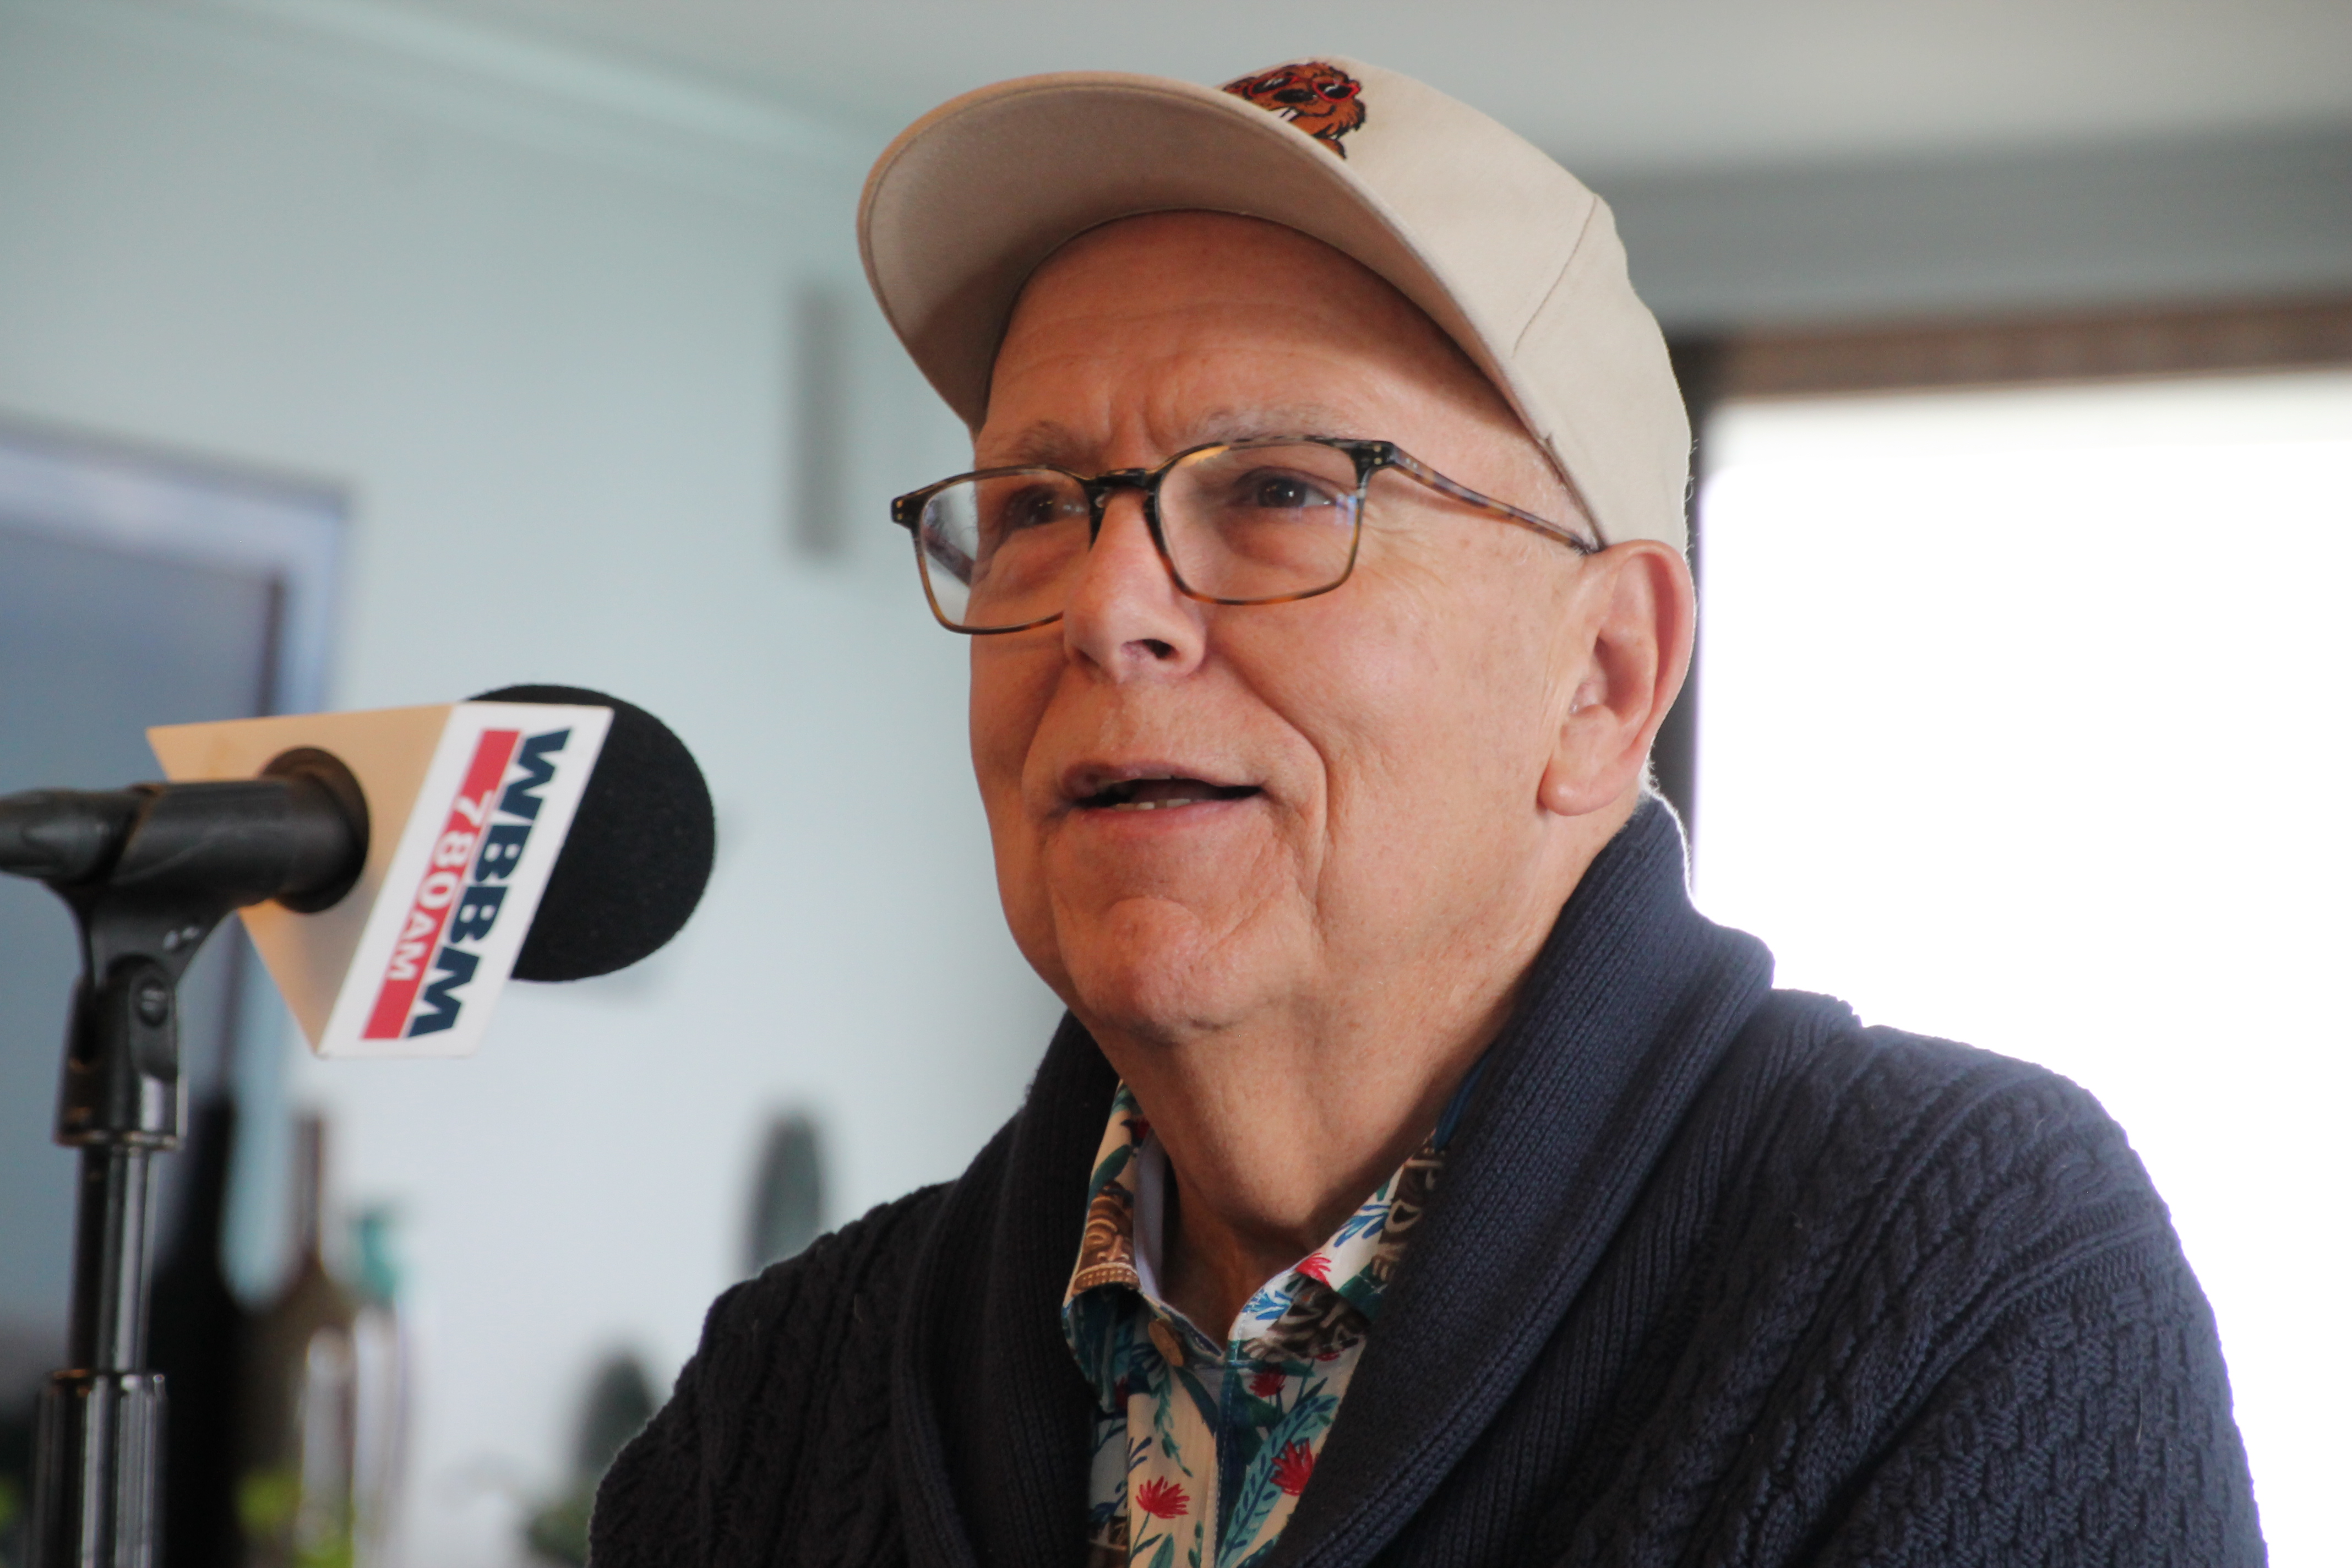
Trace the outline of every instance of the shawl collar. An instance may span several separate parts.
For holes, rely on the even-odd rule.
[[[1311,1483],[1271,1560],[1286,1568],[1321,1568],[1370,1559],[1428,1499],[1509,1397],[1576,1298],[1710,1071],[1770,991],[1771,957],[1759,941],[1708,922],[1687,901],[1681,825],[1663,801],[1649,798],[1586,872],[1537,961],[1515,1016],[1494,1046],[1412,1247],[1404,1258]]]
[[[1085,1218],[1087,1177],[1118,1079],[1086,1030],[1066,1016],[1018,1112],[950,1189],[919,1256],[900,1322],[892,1382],[893,1453],[910,1563],[915,1568],[1078,1563],[1085,1554],[1093,1401],[1062,1334],[1058,1310]]]
[[[1273,1561],[1295,1568],[1364,1562],[1390,1541],[1499,1411],[1577,1295],[1705,1077],[1769,990],[1770,960],[1760,942],[1706,922],[1687,902],[1681,826],[1664,804],[1651,798],[1596,859],[1568,902],[1531,973],[1516,1015],[1494,1046],[1427,1215],[1389,1293],[1339,1419]],[[894,1455],[911,1562],[922,1568],[1082,1561],[1091,1402],[1059,1331],[1056,1308],[1083,1221],[1087,1171],[1117,1079],[1088,1035],[1066,1018],[1019,1113],[951,1190],[919,1258],[901,1325],[893,1384]]]

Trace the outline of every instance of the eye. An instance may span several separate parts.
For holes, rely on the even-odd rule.
[[[1355,95],[1359,85],[1351,81],[1325,84],[1318,89],[1326,98],[1335,101],[1342,101]]]
[[[1014,489],[1000,498],[993,514],[994,530],[1000,536],[1025,530],[1046,526],[1066,517],[1071,510],[1068,498],[1050,485],[1035,484]]]
[[[1233,489],[1234,503],[1244,509],[1264,511],[1295,511],[1334,505],[1337,500],[1330,489],[1308,476],[1284,470],[1261,470],[1241,477]]]

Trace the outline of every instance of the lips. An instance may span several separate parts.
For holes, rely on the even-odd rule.
[[[1173,770],[1141,768],[1133,770],[1085,770],[1070,781],[1066,795],[1077,809],[1129,812],[1161,810],[1247,797],[1261,793],[1257,785],[1244,784],[1223,784]]]

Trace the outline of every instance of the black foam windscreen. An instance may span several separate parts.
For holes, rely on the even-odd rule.
[[[608,973],[635,963],[662,947],[687,923],[704,891],[713,861],[716,826],[707,784],[688,749],[664,723],[636,706],[594,690],[555,685],[520,685],[483,693],[471,700],[599,706],[612,710],[613,721],[512,974],[526,981],[570,981]]]

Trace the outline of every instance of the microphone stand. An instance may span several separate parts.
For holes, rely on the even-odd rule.
[[[126,847],[116,875],[86,887],[58,887],[78,916],[83,961],[69,1022],[56,1136],[60,1143],[79,1148],[80,1168],[68,1369],[53,1373],[39,1397],[31,1518],[32,1562],[39,1568],[153,1568],[159,1559],[161,1459],[164,1394],[161,1375],[146,1370],[146,1280],[153,1152],[177,1147],[182,1121],[176,984],[199,946],[233,905],[199,889],[148,890],[134,842]]]
[[[177,1147],[183,1119],[176,986],[202,943],[231,910],[275,897],[302,910],[328,908],[355,881],[366,847],[366,805],[351,773],[326,753],[303,751],[277,760],[263,779],[94,792],[37,791],[0,799],[0,868],[43,879],[70,905],[80,931],[82,964],[68,1026],[55,1138],[80,1154],[68,1363],[45,1384],[38,1405],[29,1539],[32,1568],[160,1568],[163,1378],[146,1368],[148,1239],[154,1153]]]

